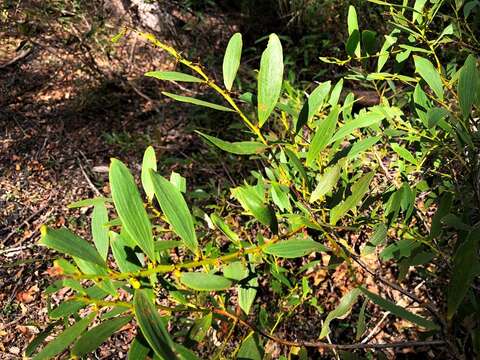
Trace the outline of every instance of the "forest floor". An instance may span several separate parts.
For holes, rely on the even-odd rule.
[[[240,164],[231,163],[226,166],[222,157],[211,152],[193,132],[192,113],[188,106],[171,105],[160,94],[168,85],[144,78],[143,74],[150,70],[173,70],[175,66],[171,59],[132,36],[108,47],[110,51],[85,46],[74,30],[68,31],[58,24],[37,29],[34,35],[25,36],[13,23],[1,32],[0,65],[5,64],[17,56],[19,47],[30,49],[25,56],[0,69],[0,359],[20,359],[28,343],[48,322],[46,296],[42,293],[51,281],[49,274],[55,254],[37,245],[41,225],[66,226],[84,235],[89,225],[87,210],[68,210],[67,205],[75,201],[99,195],[109,196],[108,167],[113,156],[127,163],[138,174],[144,149],[148,145],[154,145],[164,171],[175,170],[189,179],[189,186],[222,189],[242,178],[244,170]],[[234,32],[224,24],[207,17],[185,36],[199,49],[204,49],[204,58],[223,51],[227,37],[221,34]],[[98,359],[123,358],[134,335],[133,330],[114,337],[96,353]],[[383,319],[375,336],[385,340],[398,341],[389,329],[406,325]],[[290,320],[290,324],[307,333],[321,323],[305,317],[303,325]],[[207,116],[195,120],[195,126],[219,130]],[[345,272],[336,275],[337,285],[341,284]],[[332,305],[338,300],[338,294],[330,294]],[[112,36],[115,32],[113,25],[109,30]],[[283,327],[282,332],[287,335],[289,329]],[[379,313],[377,321],[385,315]]]

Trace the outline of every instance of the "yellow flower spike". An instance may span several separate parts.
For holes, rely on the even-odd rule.
[[[130,277],[129,282],[133,287],[135,289],[139,289],[141,286],[140,282],[135,278],[131,278]]]

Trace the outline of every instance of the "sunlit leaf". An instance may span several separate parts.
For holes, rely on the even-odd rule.
[[[198,243],[194,227],[192,216],[188,207],[180,191],[170,182],[163,177],[151,171],[150,173],[156,197],[159,203],[161,208],[173,230],[183,241],[186,247],[196,254],[198,250]]]
[[[327,81],[318,85],[312,92],[307,99],[302,108],[298,117],[295,130],[297,134],[305,124],[310,123],[313,117],[318,113],[321,108],[325,103],[331,88],[331,82]]]
[[[357,204],[361,201],[365,194],[369,191],[369,187],[370,183],[374,176],[374,171],[365,175],[356,182],[352,187],[352,194],[348,197],[344,201],[337,205],[331,210],[330,215],[330,223],[333,225],[346,213],[350,210],[356,207]]]
[[[108,320],[94,327],[81,336],[74,345],[71,352],[75,356],[82,357],[87,354],[95,350],[104,342],[114,333],[119,330],[129,322],[130,322],[133,316],[127,316],[125,317],[119,317]]]
[[[108,258],[107,257],[109,246],[108,229],[105,225],[108,221],[108,212],[104,202],[100,202],[94,205],[94,209],[92,215],[92,235],[93,241],[98,252],[104,261]]]
[[[258,154],[264,151],[267,147],[263,144],[259,142],[252,141],[232,142],[228,142],[212,136],[204,134],[198,131],[195,131],[200,135],[211,143],[224,151],[239,155],[249,155]]]
[[[444,92],[442,82],[440,75],[431,62],[427,59],[414,55],[415,68],[417,73],[421,76],[434,92],[440,100],[444,100]]]
[[[154,193],[153,186],[149,174],[150,168],[157,172],[157,162],[154,148],[150,145],[145,151],[143,158],[141,175],[141,179],[142,185],[148,200],[151,202],[153,199]]]
[[[68,327],[53,340],[44,347],[37,355],[33,357],[33,360],[48,360],[53,358],[62,352],[77,338],[84,332],[90,323],[95,317],[96,313],[95,312],[88,315],[74,324]]]
[[[41,239],[39,244],[43,245],[62,253],[85,260],[101,267],[106,268],[106,264],[98,252],[86,241],[65,228],[54,230],[42,225],[41,232]]]
[[[225,290],[231,287],[232,282],[226,278],[218,275],[196,272],[183,272],[180,277],[180,281],[186,286],[192,289],[199,291],[218,291]]]
[[[162,94],[175,100],[181,102],[188,103],[213,109],[221,111],[233,112],[234,110],[230,108],[220,105],[202,100],[191,97],[183,96],[167,92],[162,92]]]
[[[251,307],[255,299],[257,292],[258,285],[258,281],[257,277],[253,277],[255,278],[250,279],[247,284],[237,285],[238,297],[238,302],[240,307],[244,312],[247,316],[250,312]]]
[[[200,342],[206,337],[207,333],[211,326],[212,322],[212,317],[213,319],[212,313],[208,313],[208,314],[196,320],[195,321],[189,333],[189,338],[195,341]]]
[[[310,144],[309,149],[307,155],[306,163],[307,167],[310,167],[318,157],[321,151],[327,146],[331,139],[335,130],[340,110],[340,106],[334,106],[327,117],[321,121],[320,125],[316,128],[315,134]]]
[[[339,180],[344,162],[340,162],[336,164],[327,168],[323,174],[319,178],[317,184],[310,197],[309,202],[312,203],[320,199],[334,188],[338,181]]]
[[[162,321],[162,319],[157,310],[153,302],[146,293],[146,290],[136,289],[134,297],[134,305],[135,317],[143,335],[154,352],[163,359],[177,359],[174,348],[174,344]]]
[[[266,48],[262,55],[260,63],[260,68],[258,76],[258,113],[259,127],[262,127],[272,112],[276,105],[281,92],[283,79],[283,50],[279,39],[276,34],[271,34]]]
[[[153,71],[145,73],[145,76],[150,77],[152,77],[161,80],[173,81],[186,82],[204,82],[204,80],[198,78],[191,75],[179,72],[173,71]]]
[[[348,29],[348,33],[351,38],[352,34],[358,33],[358,41],[356,45],[354,48],[353,52],[355,56],[360,57],[361,55],[361,50],[359,41],[360,39],[360,32],[358,24],[357,13],[355,7],[352,5],[350,5],[348,10],[347,21]]]
[[[242,35],[239,33],[235,33],[230,39],[227,46],[224,57],[223,62],[223,73],[224,83],[227,90],[231,90],[234,81],[240,64],[241,55],[242,51]]]
[[[342,318],[349,314],[353,305],[356,303],[358,297],[361,293],[361,289],[353,289],[341,298],[339,305],[332,311],[328,314],[323,324],[319,338],[321,339],[325,337],[329,334],[330,330],[330,325],[331,321],[337,318]]]
[[[278,227],[276,216],[273,210],[270,205],[266,204],[264,198],[260,198],[254,187],[247,185],[238,187],[231,190],[233,195],[240,203],[245,210],[251,213],[258,220],[264,225],[270,227],[274,233],[277,231]]]
[[[315,241],[310,238],[303,238],[299,237],[293,239],[283,240],[263,248],[263,252],[267,254],[273,255],[284,258],[296,258],[305,256],[313,252],[326,252],[330,250],[322,244]]]
[[[109,175],[112,197],[114,201],[115,207],[123,226],[128,234],[145,253],[150,259],[154,260],[155,256],[152,229],[151,224],[144,206],[134,179],[127,167],[120,161],[116,159],[112,159],[110,167],[110,171]]]

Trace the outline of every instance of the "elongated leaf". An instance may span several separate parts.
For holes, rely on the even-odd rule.
[[[361,113],[358,117],[353,120],[346,122],[329,141],[330,144],[345,137],[353,133],[353,131],[357,129],[371,126],[377,124],[385,118],[385,114],[381,112],[373,111],[368,111],[370,112]]]
[[[204,82],[204,80],[198,78],[191,75],[179,72],[171,71],[153,71],[145,73],[145,76],[149,77],[153,77],[160,80],[174,81],[185,82]]]
[[[143,158],[141,175],[141,179],[142,185],[148,200],[151,202],[153,200],[154,194],[153,186],[149,174],[150,168],[157,172],[157,162],[154,148],[150,145],[145,151]]]
[[[405,148],[401,146],[396,143],[392,143],[391,146],[394,151],[402,158],[407,161],[417,166],[418,162],[412,153]]]
[[[400,32],[398,31],[400,30],[396,29],[389,35],[385,36],[385,41],[379,53],[380,55],[378,58],[377,68],[377,72],[381,72],[386,63],[388,59],[390,54],[389,49],[397,40],[397,37],[393,36],[394,34]]]
[[[365,299],[360,310],[360,311],[356,327],[356,333],[355,340],[358,341],[360,340],[362,336],[366,329],[366,320],[365,311],[368,301],[369,300]]]
[[[67,206],[69,209],[76,208],[87,207],[96,205],[100,203],[108,202],[112,202],[112,198],[100,197],[94,197],[96,198],[86,199],[80,200],[72,203]]]
[[[190,97],[183,96],[167,92],[162,92],[162,94],[175,100],[181,102],[188,103],[196,105],[210,108],[221,111],[233,112],[234,110],[230,108],[220,105],[202,100]]]
[[[332,137],[336,127],[340,110],[340,106],[334,106],[328,116],[322,121],[316,130],[315,134],[310,144],[309,149],[307,155],[306,163],[307,167],[310,167],[318,157],[320,153],[329,143]]]
[[[236,261],[224,266],[223,269],[223,273],[226,278],[239,281],[242,280],[248,276],[249,272],[246,266],[243,262],[240,261]]]
[[[227,152],[239,155],[249,155],[258,154],[264,151],[267,147],[263,144],[259,142],[252,141],[232,142],[228,142],[212,136],[195,131],[200,135],[214,145],[223,150]]]
[[[29,344],[25,350],[25,356],[28,357],[32,357],[34,353],[36,350],[50,334],[57,325],[61,323],[61,321],[56,321],[56,322],[49,324],[45,329],[35,336],[35,337]]]
[[[111,244],[113,256],[117,265],[121,272],[134,272],[140,270],[142,266],[139,262],[134,251],[135,245],[133,241],[130,237],[123,234],[118,234],[110,231]]]
[[[256,191],[254,187],[247,185],[246,186],[238,187],[231,190],[233,195],[240,203],[245,210],[251,213],[258,220],[264,225],[270,227],[273,232],[277,232],[278,227],[277,220],[275,214],[273,210],[269,205],[265,203],[264,199],[260,198]]]
[[[92,233],[93,241],[98,252],[104,261],[106,260],[108,254],[109,244],[108,233],[109,229],[105,225],[108,221],[108,212],[104,202],[96,203],[92,214]]]
[[[315,88],[307,99],[300,112],[296,125],[296,133],[298,133],[305,124],[309,123],[312,119],[319,111],[324,104],[329,93],[331,88],[331,83],[332,82],[328,81],[320,84]]]
[[[72,300],[68,300],[66,301],[61,303],[54,309],[49,312],[49,317],[52,319],[57,319],[70,316],[71,315],[75,313],[80,309],[86,306],[84,302]]]
[[[332,190],[338,182],[341,174],[342,167],[344,166],[344,162],[340,162],[330,167],[325,170],[324,174],[320,177],[316,186],[310,197],[309,203],[312,203],[322,198],[326,194]]]
[[[414,59],[416,71],[425,81],[430,87],[441,101],[444,99],[444,92],[442,83],[440,75],[431,62],[427,59],[414,55]]]
[[[287,148],[284,149],[284,150],[288,157],[289,161],[290,164],[299,172],[305,183],[308,189],[310,186],[309,182],[309,178],[307,175],[306,170],[302,163],[296,154],[296,153],[291,150]]]
[[[360,45],[361,35],[359,31],[360,30],[355,30],[350,34],[345,46],[345,49],[347,53],[350,57],[359,56],[358,53],[357,49],[360,49]]]
[[[412,313],[397,305],[383,298],[378,295],[371,292],[362,287],[360,287],[361,292],[365,294],[370,300],[382,308],[389,311],[393,314],[399,317],[416,324],[429,330],[435,330],[439,328],[436,324],[431,321]]]
[[[480,86],[480,73],[477,68],[477,61],[474,55],[469,55],[466,60],[464,66],[460,70],[460,75],[458,85],[458,92],[460,105],[462,112],[463,118],[465,119],[469,117],[472,107],[475,102],[477,94],[478,87]]]
[[[376,38],[377,34],[375,31],[367,30],[363,30],[361,36],[362,45],[365,51],[368,55],[372,55],[375,54],[376,42]]]
[[[369,191],[369,187],[370,183],[374,175],[374,171],[365,175],[356,182],[352,187],[352,194],[345,200],[333,208],[330,213],[330,223],[333,225],[346,213],[350,210],[356,207],[356,206],[362,199],[365,194]]]
[[[154,352],[163,359],[177,359],[174,349],[174,344],[168,332],[165,327],[152,299],[147,295],[146,290],[136,289],[134,297],[134,306],[135,316],[143,335]]]
[[[211,214],[210,217],[214,225],[220,230],[233,242],[238,244],[240,241],[240,239],[238,235],[230,229],[230,227],[226,224],[224,220],[217,215],[215,214]]]
[[[321,339],[325,337],[329,334],[330,330],[330,325],[331,321],[337,318],[342,318],[346,316],[350,313],[352,307],[356,302],[358,297],[361,293],[360,289],[357,288],[352,290],[342,297],[339,304],[336,309],[330,312],[327,316],[322,327],[321,332],[319,338]]]
[[[64,228],[56,230],[51,229],[45,226],[42,226],[41,231],[41,239],[39,244],[43,245],[62,253],[75,257],[77,257],[91,263],[96,264],[101,267],[106,268],[106,265],[104,261],[97,251],[86,241],[68,230],[69,229]]]
[[[161,208],[173,230],[183,241],[186,247],[194,253],[198,253],[198,243],[194,227],[192,216],[186,203],[180,191],[171,183],[166,179],[150,170],[150,173],[156,197],[159,203]]]
[[[358,33],[358,40],[357,45],[354,49],[354,55],[358,57],[362,56],[361,55],[361,50],[359,41],[360,39],[360,32],[358,24],[357,13],[355,8],[352,4],[351,6],[350,4],[347,17],[348,31],[349,37],[353,35],[351,34]]]
[[[133,316],[127,316],[123,317],[119,317],[108,320],[95,327],[94,327],[81,336],[74,345],[71,352],[75,356],[82,357],[87,354],[95,350],[104,342],[114,333],[119,330],[129,322],[130,322]]]
[[[271,182],[271,196],[274,203],[279,207],[281,211],[287,210],[288,212],[292,212],[292,208],[288,195],[289,190],[288,187],[281,185],[275,182]]]
[[[252,305],[255,299],[257,292],[258,285],[258,281],[257,277],[253,277],[246,285],[237,285],[238,297],[238,302],[240,307],[244,312],[247,316],[249,314]]]
[[[160,252],[176,248],[180,247],[183,243],[184,242],[172,240],[162,240],[160,241],[156,241],[155,244],[155,248],[157,252]]]
[[[59,335],[53,340],[44,347],[32,360],[46,360],[51,359],[65,350],[80,334],[84,332],[90,323],[95,317],[96,313],[94,312],[72,325],[68,327]]]
[[[111,191],[115,206],[117,212],[124,228],[129,235],[151,260],[155,260],[154,244],[153,240],[152,227],[133,177],[127,167],[120,161],[116,159],[112,159],[111,163],[109,176]]]
[[[363,152],[374,146],[381,138],[381,136],[378,136],[374,137],[369,137],[356,142],[353,145],[349,151],[347,155],[347,159],[351,159]]]
[[[206,273],[194,272],[183,272],[180,277],[180,281],[186,286],[192,289],[199,291],[218,291],[225,290],[231,287],[232,282],[226,278],[221,276]]]
[[[172,170],[170,177],[170,182],[182,193],[186,193],[186,179],[179,174],[173,171]]]
[[[478,265],[478,252],[480,237],[480,230],[475,230],[470,233],[466,239],[458,248],[453,259],[453,270],[452,277],[449,284],[447,300],[447,318],[451,320],[465,297],[475,275],[475,269]]]
[[[258,111],[259,127],[262,127],[275,107],[279,98],[281,91],[283,79],[283,53],[280,41],[276,34],[271,34],[269,38],[268,44],[266,49],[263,53],[261,58],[259,74],[258,75]]]
[[[128,360],[145,360],[147,357],[150,351],[150,347],[144,337],[140,334],[138,334],[135,339],[131,342],[129,350],[127,356]]]
[[[230,91],[236,76],[240,63],[243,42],[242,41],[242,35],[239,33],[235,33],[230,39],[226,49],[223,61],[223,74],[224,82],[226,89]]]
[[[336,84],[332,90],[329,98],[328,103],[333,107],[337,105],[340,98],[341,93],[343,88],[343,85],[344,81],[342,77]]]
[[[190,330],[189,335],[190,338],[195,341],[200,342],[204,339],[207,334],[207,333],[211,326],[213,317],[212,313],[208,313],[208,314],[196,320]]]
[[[374,248],[380,244],[384,243],[387,237],[387,227],[385,224],[381,223],[376,226],[372,236],[371,237],[368,242],[362,250],[361,255],[362,253],[362,256],[371,254],[376,249]]]
[[[262,360],[264,355],[264,349],[259,345],[258,336],[256,336],[254,332],[252,335],[248,336],[242,343],[238,352],[237,357],[238,360]]]
[[[327,252],[329,249],[322,244],[315,241],[310,238],[294,238],[296,239],[291,239],[280,241],[264,248],[263,247],[263,252],[268,254],[273,255],[284,258],[296,258],[305,256],[315,251],[320,252]]]

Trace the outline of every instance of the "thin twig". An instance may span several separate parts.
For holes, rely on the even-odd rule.
[[[210,310],[218,315],[222,315],[229,318],[271,340],[282,345],[298,347],[307,347],[323,349],[338,350],[372,349],[399,348],[430,346],[441,346],[446,344],[446,342],[442,340],[418,341],[411,341],[387,343],[368,343],[342,344],[331,344],[319,341],[314,342],[308,341],[292,341],[276,337],[258,328],[254,325],[242,319],[235,315],[224,310],[214,308]]]
[[[80,161],[81,160],[77,158],[80,169],[83,175],[89,186],[92,190],[97,196],[102,196],[101,192],[97,189],[88,176],[83,167]]]

